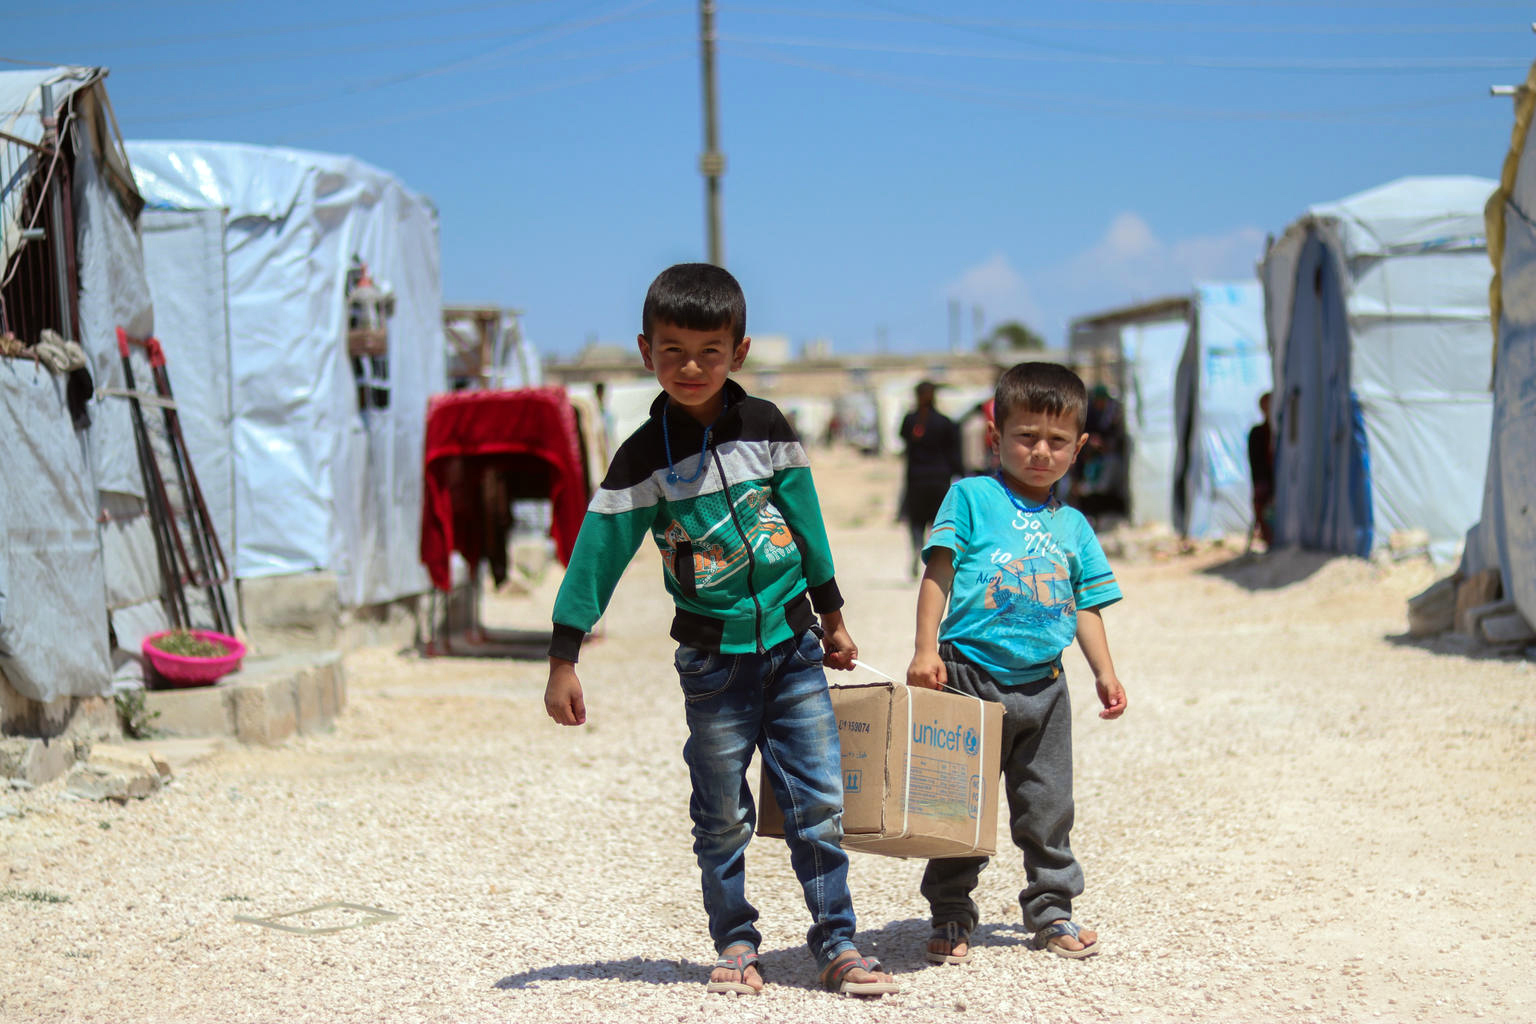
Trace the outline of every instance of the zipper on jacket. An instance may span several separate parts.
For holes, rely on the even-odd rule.
[[[755,556],[751,542],[741,525],[729,487],[729,483],[717,450],[712,450],[714,461],[721,478],[723,492],[731,519],[741,538],[748,562],[748,591],[754,607],[754,639],[756,652],[762,654],[765,650],[762,640],[762,608],[754,586]]]

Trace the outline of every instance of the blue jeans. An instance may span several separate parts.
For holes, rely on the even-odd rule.
[[[783,810],[791,861],[813,921],[806,940],[820,967],[854,946],[855,917],[847,884],[847,855],[842,848],[842,795],[839,739],[822,664],[822,649],[816,636],[809,631],[759,654],[723,654],[680,645],[675,661],[685,699],[689,737],[683,751],[692,782],[690,813],[710,934],[718,953],[733,945],[759,946],[758,914],[745,895],[745,850],[756,824],[756,808],[745,777],[754,749],[759,750],[777,801]]]

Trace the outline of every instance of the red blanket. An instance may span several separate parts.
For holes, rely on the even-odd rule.
[[[551,533],[560,562],[567,564],[589,500],[575,415],[562,387],[549,387],[504,391],[466,391],[435,396],[428,405],[424,467],[425,480],[420,556],[437,590],[450,590],[449,556],[455,549],[474,567],[487,555],[483,523],[487,502],[482,499],[481,479],[493,468],[509,478],[511,497],[547,497],[552,503]]]

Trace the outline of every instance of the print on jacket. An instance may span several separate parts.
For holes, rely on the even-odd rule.
[[[665,571],[684,593],[694,593],[721,585],[751,565],[752,557],[770,564],[792,556],[793,536],[781,513],[770,501],[768,487],[755,485],[742,488],[732,502],[734,515],[729,511],[710,522],[699,537],[690,537],[685,526],[675,517],[655,537]],[[746,544],[740,541],[744,529]]]

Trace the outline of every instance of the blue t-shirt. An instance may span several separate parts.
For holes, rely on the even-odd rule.
[[[1002,685],[1018,685],[1050,675],[1050,667],[1076,636],[1076,610],[1107,606],[1123,596],[1093,530],[1078,510],[1056,503],[1039,512],[1024,512],[996,476],[975,476],[958,481],[948,490],[924,549],[925,560],[936,546],[953,551],[954,576],[946,614],[940,626],[939,640],[952,642],[966,658],[992,675]]]

